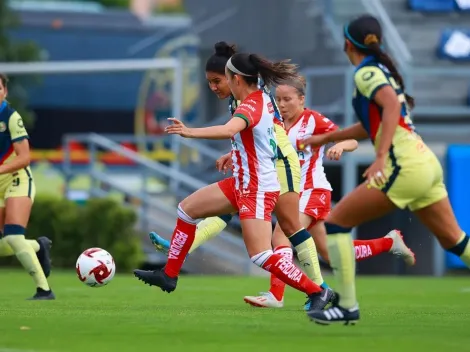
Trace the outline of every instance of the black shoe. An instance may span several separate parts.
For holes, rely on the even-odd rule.
[[[321,310],[325,308],[335,296],[335,294],[333,290],[329,288],[326,288],[319,292],[312,294],[308,296],[308,299],[304,307],[308,306],[309,310]]]
[[[163,270],[159,271],[148,271],[136,269],[134,272],[135,277],[147,284],[151,286],[157,286],[161,288],[161,290],[170,293],[175,290],[177,285],[178,277],[174,278],[170,278]]]
[[[322,293],[324,296],[325,292],[325,291],[329,291],[328,294],[328,298],[327,296],[328,301],[327,303],[322,309],[329,303],[335,304],[336,301],[337,303],[338,298],[337,294],[330,288],[326,288]],[[310,296],[307,296],[307,299],[304,305],[304,310],[307,311],[314,309],[312,305],[312,300]],[[319,307],[320,306],[324,303],[319,303]],[[315,295],[314,297],[316,298],[319,296]]]
[[[37,288],[36,294],[32,297],[27,299],[28,300],[55,300],[55,296],[53,292],[51,290],[47,291],[44,290],[40,288]]]
[[[51,267],[51,263],[50,250],[52,243],[52,242],[49,238],[45,237],[39,237],[37,240],[38,244],[39,242],[40,249],[36,254],[37,256],[44,273],[46,278],[50,277]]]
[[[338,305],[335,305],[330,308],[325,310],[312,310],[306,313],[310,320],[318,324],[323,325],[337,324],[350,325],[355,325],[358,321],[360,317],[359,310],[358,306],[348,309],[343,308]]]

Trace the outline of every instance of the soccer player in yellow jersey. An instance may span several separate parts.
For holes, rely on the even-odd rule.
[[[276,205],[275,212],[281,231],[277,231],[273,239],[273,245],[274,253],[292,258],[293,254],[291,244],[295,247],[302,268],[310,279],[327,290],[328,295],[325,299],[331,300],[331,291],[325,283],[321,274],[316,247],[311,235],[301,224],[299,214],[300,170],[300,164],[297,153],[290,142],[282,125],[282,121],[277,109],[274,97],[272,97],[272,103],[278,114],[278,120],[275,124],[275,133],[278,146],[278,158],[276,162],[276,167],[281,187],[280,197]],[[210,89],[221,99],[230,98],[231,94],[225,74],[225,64],[235,52],[235,48],[224,42],[220,42],[215,45],[215,52],[206,62],[206,76]],[[198,225],[195,240],[189,252],[190,253],[207,241],[221,233],[231,219],[231,215],[219,217],[212,217],[201,221]],[[271,281],[272,302],[273,306],[283,306],[283,297],[280,293],[276,295],[278,282],[277,278],[272,274]],[[158,251],[167,252],[169,247],[169,242],[152,231],[150,237]],[[230,114],[235,110],[237,103],[232,97],[229,106]],[[229,154],[224,159],[229,161]]]
[[[339,323],[343,324],[354,323],[359,320],[359,308],[356,297],[355,280],[355,263],[353,245],[350,232],[353,227],[382,216],[398,208],[409,208],[436,237],[443,248],[459,256],[470,267],[470,249],[469,236],[465,234],[458,224],[451,207],[443,180],[443,171],[438,159],[415,131],[410,116],[410,110],[414,104],[414,99],[406,94],[402,78],[391,59],[382,49],[382,30],[378,20],[367,14],[354,20],[344,28],[345,51],[350,61],[356,68],[354,79],[356,88],[353,98],[353,106],[360,122],[348,128],[308,138],[304,142],[316,146],[348,139],[370,139],[375,147],[376,159],[364,173],[366,181],[342,199],[331,212],[326,221],[330,262],[338,282],[339,300],[330,308],[323,311],[313,310],[307,313],[311,320],[321,324]]]
[[[36,300],[47,300],[56,299],[49,286],[46,278],[50,272],[50,262],[49,251],[51,243],[46,237],[42,237],[37,240],[25,240],[25,232],[35,194],[35,188],[30,167],[30,152],[27,132],[23,124],[21,116],[6,102],[7,90],[7,77],[0,74],[0,224],[3,228],[0,238],[0,256],[8,256],[15,255],[28,273],[32,276],[37,288],[36,294],[31,299]]]

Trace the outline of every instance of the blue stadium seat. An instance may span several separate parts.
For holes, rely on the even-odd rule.
[[[456,5],[454,0],[408,0],[409,6],[412,10],[416,11],[431,12],[452,12],[456,10]]]
[[[470,29],[445,29],[441,34],[437,49],[437,56],[442,59],[452,60],[459,61],[470,61]]]

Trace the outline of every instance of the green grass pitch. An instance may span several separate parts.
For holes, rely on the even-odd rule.
[[[131,276],[119,275],[105,288],[88,288],[78,281],[73,272],[53,272],[50,282],[57,296],[57,301],[36,302],[23,300],[33,293],[31,280],[23,271],[0,270],[0,352],[85,352],[196,351],[240,351],[244,352],[307,351],[417,351],[470,351],[470,281],[468,277],[450,278],[396,278],[370,277],[358,279],[358,289],[362,318],[357,326],[318,326],[308,321],[302,309],[304,296],[288,288],[285,308],[276,310],[251,308],[242,301],[243,296],[267,289],[268,280],[263,278],[186,276],[181,277],[177,291],[171,294],[144,285]]]

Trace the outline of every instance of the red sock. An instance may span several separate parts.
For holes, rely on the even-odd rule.
[[[300,269],[296,267],[294,263],[286,258],[279,254],[272,254],[269,258],[263,265],[262,267],[273,274],[282,281],[288,285],[308,295],[313,293],[322,291],[322,288],[309,279]]]
[[[367,240],[355,240],[353,241],[355,249],[356,261],[360,261],[380,254],[386,252],[390,251],[393,244],[393,239],[391,238],[382,237],[377,239]]]
[[[271,274],[270,287],[269,293],[270,291],[278,301],[282,301],[284,293],[286,284],[275,276],[274,274]],[[293,252],[291,247],[287,246],[279,246],[274,249],[274,254],[279,254],[287,259],[292,262],[293,258]]]
[[[195,239],[196,225],[195,223],[191,224],[179,218],[178,217],[176,226],[174,230],[168,255],[168,260],[164,270],[167,275],[171,277],[176,277],[179,275],[181,268],[188,253]]]

